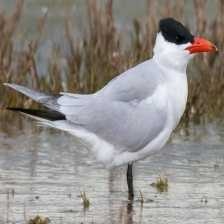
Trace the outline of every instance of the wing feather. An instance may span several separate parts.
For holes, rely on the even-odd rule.
[[[92,95],[78,95],[65,94],[58,99],[57,103],[59,104],[60,112],[62,112],[70,122],[83,127],[89,131],[94,133],[103,139],[119,147],[129,151],[134,151],[143,147],[155,138],[163,129],[167,118],[166,108],[166,97],[164,94],[164,101],[163,108],[158,109],[156,99],[159,93],[159,87],[162,82],[161,74],[155,64],[149,61],[147,61],[127,71],[110,82],[103,89]]]
[[[164,103],[161,105],[165,108],[157,108],[156,98],[159,94],[159,86],[162,82],[162,75],[155,63],[151,61],[147,61],[125,72],[110,82],[102,89],[94,94],[84,95],[67,93],[61,92],[62,96],[56,97],[32,90],[25,87],[13,84],[5,84],[8,86],[24,94],[42,104],[65,115],[66,119],[72,124],[81,126],[105,140],[120,148],[130,151],[135,151],[142,148],[156,137],[163,129],[167,118],[166,107],[166,96],[164,96]]]

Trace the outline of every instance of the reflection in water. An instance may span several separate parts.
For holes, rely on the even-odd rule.
[[[127,221],[123,223],[126,224],[133,224],[133,202],[128,202],[127,205]]]
[[[170,223],[174,224],[185,223],[224,223],[224,178],[223,171],[224,167],[223,126],[210,125],[208,134],[203,136],[197,135],[203,131],[191,128],[190,132],[194,132],[194,139],[176,136],[170,144],[160,153],[146,160],[136,163],[134,170],[134,179],[136,198],[132,205],[127,200],[126,167],[121,167],[111,170],[107,170],[100,166],[77,139],[65,133],[45,128],[37,128],[32,120],[23,118],[19,120],[15,115],[14,119],[7,123],[7,127],[0,134],[0,223],[24,223],[38,214],[50,218],[53,223],[98,223],[121,224],[148,223]],[[169,186],[168,192],[158,193],[151,185],[160,174],[168,176]],[[90,202],[90,208],[83,211],[83,205],[80,196],[80,192],[85,192]],[[144,197],[144,203],[141,204],[140,190]],[[17,127],[17,122],[21,124],[21,129]]]
[[[108,186],[109,192],[111,196],[110,198],[109,196],[109,211],[111,212],[110,217],[111,224],[112,223],[130,224],[137,223],[135,222],[134,221],[134,216],[136,216],[136,219],[139,224],[143,223],[142,222],[143,208],[143,204],[141,204],[137,194],[136,195],[137,200],[132,202],[128,200],[127,201],[128,196],[126,178],[126,171],[127,167],[125,166],[123,167],[115,168],[109,171]],[[120,204],[119,211],[119,215],[118,219],[114,214],[114,211],[118,206]],[[139,212],[135,214],[134,207],[136,203],[139,208]],[[121,197],[118,196],[122,193],[122,200],[121,202]]]
[[[143,222],[143,205],[142,203],[140,207],[138,201],[129,202],[131,201],[125,201],[121,207],[120,208],[120,212],[119,219],[111,223],[129,224],[133,224],[135,223],[142,224]],[[140,208],[137,211],[133,208],[135,208],[135,206]]]
[[[120,212],[118,220],[117,221],[116,216],[114,216],[114,210],[118,204],[118,200],[119,200],[116,196],[116,201],[113,196],[113,195],[120,192],[121,191],[120,186],[125,186],[125,190],[124,188],[123,193],[126,197],[128,196],[127,191],[126,181],[124,177],[125,177],[126,171],[126,167],[122,167],[124,168],[116,168],[109,171],[109,178],[108,184],[109,192],[112,197],[109,197],[109,209],[111,213],[110,215],[110,219],[111,223],[132,224],[133,224],[133,217],[134,213],[133,208],[133,202],[127,200],[127,199],[123,201],[120,207]],[[122,179],[123,183],[120,183]]]

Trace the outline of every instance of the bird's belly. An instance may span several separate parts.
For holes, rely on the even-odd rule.
[[[168,116],[167,115],[166,123],[165,121],[164,127],[158,135],[144,147],[138,151],[134,152],[126,151],[115,156],[111,164],[111,166],[118,166],[127,163],[143,159],[156,153],[161,150],[161,148],[165,145],[169,138],[173,130],[172,127],[173,122],[172,117]],[[170,112],[167,113],[171,113],[171,108],[167,108]]]
[[[161,148],[165,145],[169,138],[172,132],[172,129],[168,128],[166,128],[152,141],[145,146],[145,147],[140,150],[136,152],[132,152],[126,151],[119,154],[115,156],[113,160],[110,165],[110,167],[119,166],[127,163],[132,162],[143,159],[156,153],[161,150]]]

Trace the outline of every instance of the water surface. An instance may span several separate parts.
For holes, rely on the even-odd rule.
[[[63,223],[104,223],[112,224],[118,223],[189,224],[220,223],[224,222],[224,133],[224,125],[215,123],[204,126],[191,126],[188,135],[174,134],[172,141],[157,155],[135,164],[134,175],[136,199],[132,206],[128,205],[126,181],[125,177],[126,167],[117,168],[113,170],[107,170],[95,161],[89,152],[79,140],[65,133],[47,128],[36,127],[35,121],[10,113],[10,118],[6,119],[0,114],[0,223],[24,223],[37,215],[49,217],[52,223],[56,224]],[[71,19],[75,38],[80,38],[85,28],[86,21],[85,6],[81,0],[73,1],[52,0],[42,1],[31,0],[26,1],[21,22],[17,32],[16,41],[23,43],[37,36],[36,21],[47,7],[49,11],[48,18],[37,56],[38,69],[40,74],[47,74],[47,68],[46,64],[51,54],[51,50],[54,43],[60,43],[64,36],[64,20],[68,15]],[[130,29],[134,18],[143,19],[146,15],[145,1],[126,0],[120,1],[116,0],[114,5],[115,21],[119,31],[130,37]],[[150,185],[161,175],[166,176],[169,182],[168,192],[160,193]],[[0,0],[0,10],[4,9],[8,13],[13,9],[15,0]],[[84,209],[80,196],[80,192],[85,192],[90,201],[90,209]],[[193,13],[191,1],[187,2],[191,2],[186,8],[186,12]],[[140,201],[140,190],[144,197],[144,205]],[[212,14],[212,8],[208,13]]]
[[[36,126],[33,120],[25,118],[19,118],[13,114],[13,118],[3,124],[3,120],[1,117],[0,125],[5,127],[0,134],[0,223],[23,223],[37,215],[49,217],[52,223],[154,223],[158,224],[167,223],[177,224],[182,223],[224,223],[224,176],[223,171],[224,167],[223,126],[214,123],[205,127],[192,127],[189,134],[194,137],[188,137],[176,134],[164,150],[152,157],[135,164],[134,171],[136,198],[132,207],[128,206],[125,176],[125,167],[117,168],[113,170],[107,170],[99,164],[97,164],[92,156],[80,141],[66,133]],[[169,180],[168,192],[160,193],[150,185],[161,175],[165,175]],[[89,209],[84,209],[79,195],[84,191],[91,202]],[[144,205],[140,204],[140,190],[144,197]]]

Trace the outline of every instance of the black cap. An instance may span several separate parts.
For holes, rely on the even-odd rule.
[[[170,42],[173,43],[180,45],[181,44],[185,44],[191,42],[193,42],[194,38],[194,37],[186,27],[179,22],[172,18],[163,18],[165,19],[161,19],[159,23],[159,30],[162,34],[165,39]]]

